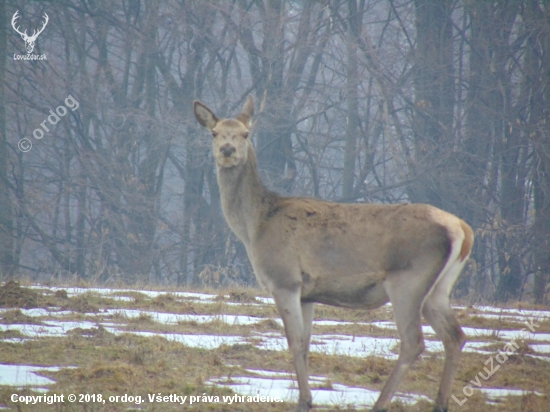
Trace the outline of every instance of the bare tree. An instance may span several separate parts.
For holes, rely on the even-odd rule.
[[[12,276],[16,271],[16,263],[14,259],[14,239],[13,212],[10,195],[8,176],[8,147],[6,131],[5,90],[7,53],[6,6],[5,2],[0,3],[0,14],[1,18],[0,25],[0,276]]]
[[[216,1],[135,1],[127,3],[68,0],[61,2],[35,2],[20,13],[22,19],[39,23],[46,11],[49,24],[36,40],[34,50],[52,57],[42,61],[7,61],[3,75],[5,126],[0,154],[2,271],[15,267],[31,276],[74,275],[89,279],[191,283],[253,282],[243,246],[223,222],[214,170],[209,159],[210,141],[193,121],[190,99],[197,98],[213,106],[214,111],[233,114],[250,92],[258,99],[256,143],[260,170],[269,187],[284,194],[307,195],[346,202],[429,202],[461,217],[476,230],[477,239],[470,262],[454,290],[461,298],[502,300],[532,298],[545,303],[549,279],[548,132],[548,8],[538,0],[479,2],[421,0],[294,2],[280,0],[220,2]],[[32,133],[70,95],[80,103],[39,140]],[[8,48],[22,49],[21,37],[13,30],[7,30]],[[35,144],[30,152],[22,153],[16,143],[25,137]],[[8,2],[4,13],[11,16],[17,10]]]
[[[531,95],[528,106],[530,115],[527,121],[527,131],[534,147],[535,157],[532,176],[535,214],[533,223],[534,239],[534,269],[535,273],[534,290],[535,301],[540,304],[549,303],[547,292],[550,279],[550,141],[550,121],[550,79],[547,75],[550,71],[550,25],[549,21],[550,11],[547,6],[543,8],[539,2],[532,0],[526,2],[525,11],[523,15],[527,26],[526,68],[526,79]]]

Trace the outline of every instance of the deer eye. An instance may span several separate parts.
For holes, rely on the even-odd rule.
[[[213,131],[212,132],[212,137],[214,138],[219,134],[217,132]]]
[[[246,132],[244,134],[243,132],[243,136],[246,140],[248,138],[249,134],[250,133]]]

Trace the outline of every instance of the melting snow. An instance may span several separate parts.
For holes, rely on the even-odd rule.
[[[516,340],[521,340],[522,342],[526,340],[543,341],[550,341],[550,333],[531,333],[527,327],[523,328],[526,330],[497,330],[484,328],[462,327],[463,332],[470,337],[489,337],[493,336],[507,341]],[[371,324],[379,327],[394,330],[398,330],[394,322],[386,321],[371,322]],[[435,335],[435,331],[428,325],[423,325],[422,328],[423,333],[429,335]]]
[[[130,294],[140,293],[151,298],[155,298],[161,295],[169,295],[187,299],[206,301],[214,301],[218,295],[190,292],[171,292],[147,290],[123,289],[101,288],[57,287],[50,287],[46,288],[40,285],[28,286],[35,289],[47,289],[51,291],[65,290],[68,296],[74,296],[90,292],[96,293],[101,296],[116,299],[120,295],[125,293]]]
[[[272,396],[288,402],[295,402],[298,397],[297,385],[291,373],[283,372],[256,370],[246,371],[261,376],[232,376],[229,381],[221,378],[209,380],[207,383],[231,388],[240,395],[251,396],[258,394],[262,396]],[[350,405],[357,407],[371,407],[379,396],[380,392],[358,387],[352,387],[337,383],[333,383],[324,388],[319,388],[328,383],[325,377],[319,376],[310,376],[309,381],[314,405],[336,405],[343,407]],[[397,393],[394,399],[398,399],[407,404],[413,404],[422,399],[430,400],[422,395]]]
[[[522,396],[531,393],[541,396],[544,394],[537,392],[518,389],[500,388],[474,388],[480,391],[486,395],[488,399],[488,403],[497,404],[503,401],[508,396]]]
[[[0,313],[16,310],[20,310],[23,314],[32,317],[58,316],[66,316],[74,314],[74,312],[65,310],[66,311],[62,311],[57,308],[53,307],[48,309],[44,308],[36,308],[26,309],[22,308],[20,309],[8,308],[4,308],[0,309]]]
[[[485,312],[495,312],[499,314],[510,315],[518,315],[524,318],[523,321],[525,318],[546,319],[550,319],[550,311],[534,310],[521,309],[507,308],[502,308],[487,306],[474,306],[474,308],[480,311]]]
[[[149,316],[155,321],[165,324],[176,324],[179,322],[188,321],[193,321],[199,323],[207,323],[215,321],[221,321],[228,324],[235,325],[251,325],[259,322],[267,318],[265,318],[243,315],[229,315],[225,314],[207,315],[183,314],[166,313],[160,312],[129,309],[110,309],[102,313],[111,315],[120,314],[129,318],[136,318],[142,315]]]
[[[206,349],[215,349],[222,345],[232,345],[241,343],[242,344],[247,343],[246,338],[236,335],[212,335],[171,333],[160,333],[141,331],[122,331],[118,329],[110,327],[106,327],[105,329],[110,332],[117,335],[124,333],[128,333],[145,337],[150,337],[159,336],[171,341],[179,342],[187,346]]]
[[[69,331],[76,328],[89,329],[93,327],[97,327],[97,323],[86,321],[74,322],[52,321],[48,321],[41,325],[19,324],[12,324],[8,325],[0,324],[0,331],[15,330],[19,331],[23,335],[30,337],[47,337],[64,336]]]
[[[46,377],[37,375],[36,372],[49,371],[56,371],[60,369],[59,367],[29,366],[31,365],[14,365],[0,364],[0,385],[19,386],[40,386],[55,383],[55,381]]]

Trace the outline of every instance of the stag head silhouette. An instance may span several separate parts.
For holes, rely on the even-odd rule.
[[[27,29],[22,33],[16,25],[17,20],[20,16],[18,15],[19,11],[15,11],[17,12],[13,15],[11,23],[13,28],[17,33],[21,35],[22,39],[25,41],[27,54],[32,54],[35,44],[35,42],[39,34],[43,31],[47,24],[49,20],[48,14],[44,13],[44,21],[42,27],[38,31],[34,30],[32,35],[30,36],[27,35]]]

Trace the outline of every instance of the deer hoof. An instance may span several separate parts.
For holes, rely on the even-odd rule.
[[[312,402],[310,401],[300,401],[297,406],[295,410],[295,412],[308,412],[311,410],[312,406]]]

